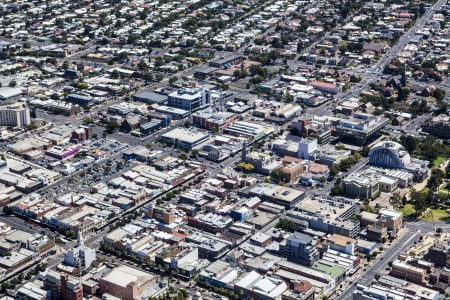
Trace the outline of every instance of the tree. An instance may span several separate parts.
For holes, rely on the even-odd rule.
[[[405,147],[407,151],[411,153],[415,151],[419,142],[418,139],[410,135],[405,136],[404,134],[400,139],[401,144]]]
[[[199,153],[199,150],[197,149],[192,149],[191,154],[193,155],[191,156],[197,157]]]
[[[179,156],[180,159],[185,160],[188,158],[187,154],[185,153],[181,153]]]
[[[116,79],[118,79],[120,76],[119,72],[117,71],[119,70],[114,69],[112,73],[111,74],[111,78]]]
[[[11,87],[16,87],[17,86],[17,82],[15,80],[11,80],[8,86]]]
[[[400,194],[397,190],[396,192],[394,192],[390,198],[389,202],[393,207],[394,209],[398,209],[402,204],[402,199]]]
[[[425,210],[427,206],[426,196],[424,193],[420,192],[417,192],[413,187],[410,192],[410,197],[413,202],[415,207],[416,213],[420,215]]]
[[[438,100],[442,100],[444,99],[446,95],[445,91],[439,88],[436,88],[433,93],[433,96]]]
[[[291,232],[295,232],[297,229],[297,225],[294,221],[284,218],[283,218],[277,223],[276,228],[278,228]]]

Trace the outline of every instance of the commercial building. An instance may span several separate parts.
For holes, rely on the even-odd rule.
[[[62,160],[72,157],[80,151],[80,146],[76,145],[68,149],[58,146],[54,146],[50,149],[46,151],[46,155]]]
[[[176,91],[168,95],[168,106],[177,108],[185,110],[192,112],[202,109],[210,105],[211,100],[211,96],[210,91],[202,88],[198,88],[192,89],[184,88]]]
[[[376,116],[359,112],[356,112],[351,118],[345,119],[341,119],[336,126],[336,133],[343,141],[360,145],[365,145],[379,136],[379,131],[389,123],[389,119],[381,116]]]
[[[270,300],[279,299],[281,296],[288,288],[287,284],[283,280],[277,279],[273,277],[267,276],[263,276],[253,270],[236,282],[234,286],[235,292],[247,298],[259,299],[264,300]]]
[[[427,254],[425,255],[425,259],[434,263],[436,266],[441,267],[450,267],[450,245],[445,243],[445,242],[438,240],[436,240],[433,245],[429,248]]]
[[[274,170],[280,168],[282,164],[280,160],[276,157],[267,153],[255,151],[248,153],[243,152],[242,161],[252,164],[254,167],[254,171],[261,174],[265,175],[269,175]]]
[[[44,282],[44,287],[46,290],[51,292],[51,300],[83,300],[83,289],[79,279],[74,277],[51,270],[47,270]]]
[[[78,94],[70,94],[66,97],[66,101],[72,103],[77,104],[83,107],[88,106],[90,106],[94,104],[94,100],[92,97]]]
[[[329,241],[330,249],[334,250],[350,255],[355,255],[355,253],[357,249],[357,240],[352,238],[346,237],[338,234],[334,234],[327,240]]]
[[[224,129],[224,133],[229,134],[234,136],[243,137],[249,138],[253,140],[258,140],[271,133],[273,130],[272,128],[268,128],[262,125],[243,121],[236,121],[236,122]]]
[[[30,113],[30,109],[22,104],[16,103],[18,104],[4,106],[0,106],[0,126],[19,127],[25,127],[31,124]]]
[[[310,228],[327,233],[343,235],[344,236],[354,238],[358,235],[360,228],[359,222],[351,221],[351,217],[355,215],[356,211],[356,204],[352,200],[344,198],[324,199],[326,198],[307,198],[302,201],[292,209],[287,211],[286,213],[289,217],[300,220],[307,221]]]
[[[137,101],[143,102],[149,104],[156,104],[163,105],[167,104],[168,98],[168,96],[161,93],[158,93],[150,91],[145,91],[137,93],[133,97],[136,102]]]
[[[51,141],[48,140],[43,138],[35,137],[30,137],[15,143],[9,144],[8,149],[10,151],[17,155],[21,155],[29,151],[34,150],[44,150],[49,149],[52,145]]]
[[[161,142],[167,142],[172,144],[176,144],[179,147],[187,149],[191,149],[209,140],[210,134],[206,132],[198,131],[200,130],[181,128],[176,128],[160,136]]]
[[[5,87],[0,87],[0,100],[11,100],[20,96],[24,93],[23,92],[21,88]]]
[[[360,285],[356,285],[356,289],[353,293],[353,300],[362,300],[385,299],[418,300],[436,300],[440,299],[440,294],[438,291],[404,280],[390,276],[383,276],[378,281],[378,282],[369,286]]]
[[[319,253],[317,247],[317,241],[307,234],[296,232],[288,236],[286,240],[280,243],[279,253],[282,257],[286,257],[290,261],[292,261],[307,266],[312,266],[319,258]]]
[[[31,282],[28,282],[18,289],[17,290],[15,294],[14,299],[25,300],[48,300],[50,297],[50,292],[42,288],[36,284]]]
[[[157,276],[135,269],[125,265],[121,265],[113,269],[99,281],[100,291],[103,294],[107,293],[124,300],[133,300],[143,293],[146,289],[156,282]]]
[[[228,112],[215,112],[199,111],[192,115],[193,125],[203,129],[210,130],[214,130],[218,132],[222,132],[225,128],[229,126],[236,121],[238,115]]]
[[[421,285],[425,283],[426,271],[425,269],[410,265],[405,262],[397,260],[395,260],[392,264],[392,269],[389,275],[411,282]]]
[[[280,186],[272,184],[259,184],[247,191],[249,196],[256,196],[265,201],[271,202],[279,205],[283,206],[288,209],[294,208],[305,196],[304,192],[299,190],[287,187]]]

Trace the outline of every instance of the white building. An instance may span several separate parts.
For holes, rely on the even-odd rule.
[[[87,247],[84,245],[84,241],[80,231],[79,233],[79,244],[77,247],[69,249],[64,253],[64,263],[65,263],[71,266],[78,267],[82,269],[86,269],[90,267],[92,263],[96,260],[96,249]]]
[[[15,105],[1,106],[0,109],[0,126],[23,127],[27,126],[31,123],[30,114],[30,109],[21,104],[13,104]]]
[[[311,154],[318,149],[317,139],[309,138],[305,138],[300,141],[298,145],[299,145],[298,150],[298,158],[309,159]]]

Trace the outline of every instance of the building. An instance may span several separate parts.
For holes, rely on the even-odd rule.
[[[187,149],[191,149],[209,140],[211,134],[194,129],[189,129],[178,127],[160,136],[161,142],[175,144],[179,147]]]
[[[18,104],[4,106],[0,106],[0,126],[17,127],[25,127],[31,124],[30,113],[30,109],[22,104],[16,103]]]
[[[369,164],[372,166],[385,168],[390,169],[402,169],[414,174],[414,180],[419,182],[425,179],[428,175],[428,167],[427,169],[428,162],[412,158],[406,150],[402,145],[396,142],[390,141],[383,141],[378,143],[373,147],[369,153]]]
[[[401,279],[421,285],[425,283],[426,271],[426,269],[421,268],[407,264],[408,263],[401,261],[397,260],[392,263],[392,269],[390,273],[390,275]]]
[[[143,102],[149,104],[153,104],[166,105],[168,100],[168,96],[161,93],[158,93],[150,91],[144,91],[138,93],[133,96],[134,100],[137,101]]]
[[[336,94],[340,92],[341,90],[340,86],[335,83],[331,83],[316,81],[312,81],[311,84],[312,87],[320,91],[328,93]]]
[[[288,288],[287,284],[282,280],[273,277],[267,276],[263,276],[255,271],[250,272],[237,281],[234,285],[235,292],[239,295],[244,295],[244,297],[249,299],[253,298],[254,299],[267,300],[280,299],[281,296]]]
[[[50,149],[46,151],[46,155],[62,160],[72,157],[80,151],[80,146],[76,145],[68,149],[58,146],[54,146]]]
[[[50,298],[50,292],[42,288],[36,284],[31,282],[28,282],[18,289],[17,290],[15,294],[14,299],[23,300],[46,300]]]
[[[210,91],[202,88],[198,88],[194,89],[183,88],[176,91],[168,95],[168,106],[177,108],[185,110],[192,112],[202,109],[210,105],[211,100],[211,96]]]
[[[254,140],[258,140],[264,137],[272,132],[273,130],[272,128],[268,128],[264,126],[259,124],[242,121],[236,121],[236,122],[224,129],[224,133],[239,137],[243,137],[248,138]]]
[[[362,173],[354,172],[349,175],[342,180],[343,188],[344,186],[345,196],[355,198],[361,198],[370,199],[375,198],[379,195],[380,191],[380,182],[378,176],[366,176]]]
[[[443,242],[439,240],[436,240],[433,245],[429,248],[427,253],[424,258],[434,263],[436,266],[441,267],[450,267],[450,245]]]
[[[94,104],[94,100],[92,97],[78,94],[70,94],[66,97],[66,101],[72,103],[77,104],[83,107],[88,106],[90,106]]]
[[[441,115],[439,116],[433,117],[432,119],[426,122],[422,125],[422,130],[425,132],[443,139],[450,139],[450,117],[445,115]]]
[[[295,232],[289,236],[286,240],[280,243],[279,253],[282,257],[286,257],[290,261],[296,262],[306,266],[312,266],[319,258],[319,253],[316,247],[317,241],[310,236],[299,232]]]
[[[265,201],[266,201],[283,206],[288,209],[294,208],[305,196],[304,192],[299,190],[287,187],[280,186],[272,184],[265,184],[259,184],[248,191],[248,196],[256,196]]]
[[[350,218],[356,214],[356,204],[352,200],[344,198],[335,198],[331,199],[321,198],[307,198],[300,202],[292,209],[287,211],[286,215],[291,218],[309,222],[308,223],[309,228],[320,231],[332,234],[337,234],[353,238],[357,236],[360,230],[360,224]]]
[[[302,139],[299,143],[298,154],[298,158],[309,159],[310,159],[310,155],[318,149],[317,139],[313,138],[304,138],[306,139]]]
[[[83,300],[83,289],[79,279],[74,277],[51,270],[48,270],[45,277],[44,284],[45,289],[51,292],[51,300]]]
[[[101,294],[109,294],[124,300],[133,300],[143,293],[145,290],[156,282],[157,276],[135,269],[125,265],[121,265],[111,270],[110,272],[100,279],[99,284]]]
[[[152,218],[165,224],[172,224],[174,220],[174,212],[171,210],[167,208],[157,207],[152,207],[147,210],[146,216],[150,218]]]
[[[401,144],[394,142],[389,141],[385,141],[377,144],[372,148],[369,154],[369,159],[370,165],[380,167],[392,169],[403,169],[411,163],[411,158],[409,154],[406,150]]]
[[[370,142],[376,139],[379,135],[380,130],[390,123],[389,119],[381,116],[376,116],[359,112],[352,115],[352,117],[345,119],[341,119],[336,126],[336,135],[342,140],[346,142],[353,143],[357,145],[365,145]]]
[[[237,120],[237,115],[229,112],[215,112],[197,111],[192,116],[192,121],[194,125],[200,128],[208,130],[214,130],[217,132],[221,132],[227,127],[233,123]]]
[[[386,299],[411,300],[436,300],[440,299],[440,294],[438,291],[400,279],[389,276],[384,276],[379,279],[377,283],[367,286],[357,284],[356,289],[353,293],[352,298],[354,300],[363,300]]]
[[[396,211],[388,209],[380,209],[379,212],[380,215],[378,224],[382,224],[381,225],[386,227],[388,232],[391,236],[396,236],[399,231],[403,228],[403,213]]]
[[[90,267],[92,263],[96,260],[96,249],[87,247],[84,244],[82,234],[80,231],[79,236],[78,247],[68,249],[64,254],[64,263],[65,263],[71,266],[80,268],[82,271]]]
[[[263,152],[253,151],[249,153],[243,152],[242,161],[252,164],[254,167],[254,171],[261,174],[265,175],[269,175],[272,171],[281,167],[282,163],[278,158],[274,156]]]
[[[329,240],[330,249],[334,250],[350,255],[355,255],[357,248],[357,240],[351,238],[336,234],[334,234],[329,238],[328,242]]]

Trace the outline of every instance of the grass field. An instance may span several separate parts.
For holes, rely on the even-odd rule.
[[[407,217],[413,215],[415,212],[414,205],[410,204],[406,204],[405,206],[399,209],[399,211],[403,213],[404,216]]]
[[[433,163],[435,167],[439,167],[445,160],[445,157],[442,156],[438,156],[433,162]]]
[[[442,209],[432,209],[430,214],[426,216],[425,217],[424,219],[428,221],[443,221],[448,220],[450,216],[449,215],[446,210]]]

